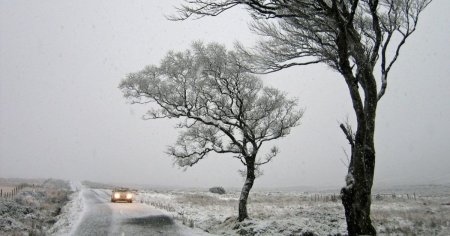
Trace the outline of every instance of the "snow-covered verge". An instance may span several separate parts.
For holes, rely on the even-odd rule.
[[[51,232],[56,232],[53,227],[58,221],[61,214],[64,213],[66,204],[70,201],[71,190],[68,181],[49,179],[38,183],[34,182],[28,185],[17,193],[13,198],[0,198],[0,229],[1,235],[47,235]]]
[[[196,227],[213,234],[228,235],[346,235],[346,227],[344,211],[339,199],[321,197],[317,194],[294,192],[255,192],[250,195],[248,209],[251,219],[238,223],[236,220],[239,192],[234,192],[223,195],[212,194],[206,191],[139,191],[136,201],[152,205],[165,211],[188,226]],[[394,198],[386,197],[373,199],[372,217],[379,235],[450,235],[450,205],[450,196],[422,197],[418,195],[416,199]]]
[[[50,235],[73,235],[74,230],[75,230],[80,222],[82,215],[84,211],[84,200],[82,196],[81,192],[85,187],[79,182],[70,182],[70,188],[72,192],[69,197],[69,201],[63,206],[60,213],[56,218],[56,223],[46,232]]]

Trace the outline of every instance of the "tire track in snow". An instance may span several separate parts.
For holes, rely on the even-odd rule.
[[[94,191],[90,189],[85,189],[81,192],[85,201],[85,211],[79,224],[73,235],[81,236],[96,235],[111,235],[112,217],[112,211],[110,207],[106,204],[104,199],[101,199],[99,194]]]

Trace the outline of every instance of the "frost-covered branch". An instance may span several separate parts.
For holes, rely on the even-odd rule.
[[[289,134],[291,128],[297,126],[303,114],[302,110],[296,108],[297,102],[293,99],[288,99],[285,94],[274,88],[264,87],[260,79],[251,74],[247,67],[248,63],[239,53],[228,51],[222,46],[214,43],[206,45],[196,41],[191,49],[184,52],[169,52],[162,61],[160,66],[149,66],[139,72],[129,74],[120,85],[125,97],[133,103],[143,104],[152,103],[157,107],[151,107],[143,119],[178,118],[185,119],[175,126],[183,130],[174,146],[169,147],[167,153],[175,158],[175,162],[180,166],[192,166],[212,152],[217,153],[231,153],[238,157],[244,164],[248,164],[248,159],[255,159],[259,149],[264,142],[283,137]],[[275,152],[271,152],[259,165],[269,162],[278,153],[277,148]]]
[[[340,126],[352,148],[347,178],[347,187],[342,189],[342,201],[345,209],[349,235],[376,235],[376,231],[372,224],[370,216],[370,197],[374,176],[376,154],[374,141],[376,112],[378,103],[386,91],[389,72],[398,59],[401,49],[411,34],[415,31],[420,14],[432,0],[285,0],[281,1],[273,0],[187,0],[185,5],[179,8],[179,21],[192,17],[215,16],[235,6],[242,6],[252,17],[254,21],[250,27],[261,39],[253,49],[239,48],[238,52],[248,63],[243,65],[247,70],[257,73],[270,73],[294,66],[305,66],[318,63],[324,63],[339,73],[345,82],[349,91],[357,123],[354,135],[350,128],[342,123]],[[289,121],[283,114],[283,110],[277,110],[271,115],[282,120],[266,120],[264,124],[271,125],[253,133],[257,137],[261,137],[260,144],[288,133]],[[246,171],[247,180],[255,178],[255,170]],[[246,140],[251,136],[251,132],[243,133]],[[374,73],[380,67],[381,74]],[[253,181],[248,181],[250,187]]]
[[[298,125],[304,111],[296,108],[297,100],[287,98],[285,94],[274,88],[264,87],[261,80],[250,73],[250,64],[253,60],[239,52],[228,51],[222,46],[214,43],[206,45],[196,41],[191,49],[184,52],[169,52],[159,66],[150,66],[139,72],[130,74],[121,83],[119,87],[123,92],[125,97],[135,104],[143,104],[154,103],[158,108],[151,107],[145,117],[146,119],[177,118],[183,119],[176,127],[182,129],[176,143],[168,148],[167,153],[174,158],[176,164],[181,167],[189,167],[194,165],[211,153],[228,154],[237,159],[246,167],[245,174],[246,178],[239,202],[239,220],[241,221],[248,217],[246,206],[248,195],[259,172],[259,166],[269,162],[278,154],[278,149],[274,147],[262,160],[258,156],[258,151],[263,143],[286,136],[292,128]],[[214,2],[200,1],[193,1],[207,3],[206,8],[213,6]]]
[[[406,42],[407,38],[411,36],[411,34],[415,32],[418,22],[420,13],[431,3],[431,0],[407,0],[401,1],[389,0],[385,0],[384,3],[388,8],[387,13],[383,15],[382,26],[385,36],[381,51],[381,85],[378,94],[378,101],[382,98],[386,91],[388,75],[392,67],[399,57],[400,51]],[[400,40],[397,44],[391,45],[393,37],[399,36]],[[387,54],[389,49],[394,49],[394,55],[389,59]]]

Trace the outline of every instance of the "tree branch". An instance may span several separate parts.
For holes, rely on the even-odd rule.
[[[341,123],[340,126],[340,127],[345,135],[347,139],[348,140],[350,145],[353,147],[355,145],[354,140],[353,134],[351,133],[351,129],[347,123],[347,126]]]

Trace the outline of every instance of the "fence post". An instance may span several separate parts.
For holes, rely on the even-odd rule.
[[[2,197],[2,196],[3,192],[2,194],[2,189],[0,189],[0,197]]]

